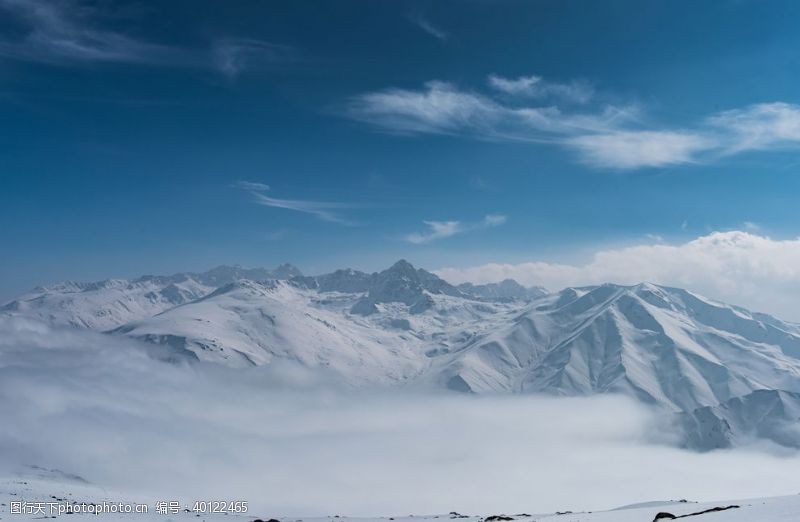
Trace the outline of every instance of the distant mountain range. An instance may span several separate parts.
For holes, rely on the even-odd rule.
[[[607,284],[549,293],[541,288],[526,288],[511,280],[485,285],[452,285],[433,274],[401,260],[384,271],[370,274],[349,269],[317,276],[305,276],[289,264],[271,270],[221,266],[206,272],[87,283],[64,283],[32,291],[1,307],[0,313],[139,339],[171,348],[175,357],[243,367],[285,360],[332,373],[353,386],[370,385],[443,388],[468,393],[538,393],[566,396],[582,396],[603,393],[623,394],[672,413],[675,424],[685,430],[685,445],[699,449],[726,447],[759,436],[786,446],[800,446],[800,325],[709,300],[685,290],[646,284],[627,286]]]

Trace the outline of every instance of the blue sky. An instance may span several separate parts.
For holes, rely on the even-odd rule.
[[[345,266],[375,271],[402,257],[432,269],[543,261],[582,266],[600,252],[646,245],[686,245],[715,231],[747,233],[749,237],[789,242],[798,235],[797,193],[800,188],[800,54],[800,5],[796,2],[714,1],[354,2],[302,1],[46,2],[42,0],[0,0],[0,297],[9,297],[34,285],[66,279],[84,280],[203,269],[222,263],[268,266],[289,260],[310,274]]]

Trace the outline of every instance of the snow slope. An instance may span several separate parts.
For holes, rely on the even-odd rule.
[[[331,370],[352,385],[399,383],[418,377],[429,367],[432,358],[486,331],[499,321],[510,318],[518,309],[507,304],[475,302],[448,296],[428,296],[433,304],[429,313],[413,313],[408,305],[396,302],[375,304],[375,312],[365,316],[349,312],[361,299],[360,295],[331,292],[322,294],[286,281],[263,282],[241,281],[221,288],[204,298],[172,309],[155,316],[119,327],[110,333],[172,346],[177,350],[187,350],[201,360],[240,366],[268,364],[276,360],[292,361],[309,368]]]
[[[208,294],[220,286],[242,279],[253,279],[257,280],[294,277],[302,274],[292,265],[282,265],[273,270],[261,269],[247,269],[235,266],[220,266],[203,273],[181,273],[169,276],[143,276],[134,280],[112,279],[90,283],[67,282],[38,288],[0,307],[0,313],[23,316],[40,320],[52,325],[65,325],[104,331],[135,320],[152,316],[181,304],[195,300]]]
[[[608,285],[582,289],[568,289],[537,301],[513,321],[473,341],[438,361],[434,376],[447,386],[474,391],[542,392],[563,395],[582,395],[613,392],[634,396],[645,402],[665,406],[676,411],[688,411],[722,402],[761,389],[800,391],[800,327],[702,298],[684,290],[643,284],[631,287]]]
[[[76,513],[68,515],[69,520],[130,521],[218,521],[251,522],[256,519],[298,522],[327,522],[344,519],[358,522],[440,522],[449,520],[459,522],[492,522],[492,517],[503,516],[507,520],[525,522],[652,522],[659,513],[667,513],[677,516],[707,512],[687,518],[693,522],[795,522],[800,516],[800,495],[712,502],[656,501],[631,505],[607,511],[581,512],[537,513],[533,505],[530,513],[504,515],[500,513],[421,515],[383,516],[353,518],[340,514],[323,517],[304,517],[300,514],[261,513],[257,508],[250,508],[247,513],[195,513],[195,501],[206,499],[173,499],[168,492],[153,492],[152,498],[142,498],[103,488],[57,470],[32,467],[0,477],[0,519],[27,520],[40,520],[51,516],[50,505],[54,506],[56,518],[58,506],[75,505],[95,505],[103,509],[112,504],[145,505],[148,513],[106,513],[102,514]],[[33,507],[40,503],[45,513],[11,514],[12,504],[24,501]],[[179,502],[179,509],[177,513],[161,514],[156,513],[156,503],[166,500]],[[720,511],[709,511],[721,508],[731,508]]]

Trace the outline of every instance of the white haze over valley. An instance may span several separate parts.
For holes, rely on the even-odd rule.
[[[0,465],[8,472],[30,463],[77,474],[98,485],[127,492],[132,498],[188,501],[201,499],[248,500],[253,507],[277,515],[400,515],[457,511],[465,513],[532,512],[609,508],[638,501],[687,498],[693,500],[795,494],[800,490],[800,455],[759,442],[739,449],[698,453],[671,448],[672,431],[640,404],[621,397],[554,398],[398,391],[345,388],[332,377],[280,364],[248,369],[233,369],[214,364],[162,363],[160,348],[85,330],[61,329],[26,319],[0,317]]]

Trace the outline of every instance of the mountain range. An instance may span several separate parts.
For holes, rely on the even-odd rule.
[[[243,367],[286,361],[325,371],[353,386],[374,385],[447,389],[467,393],[537,393],[572,397],[615,392],[664,410],[685,435],[683,445],[702,450],[731,446],[755,438],[765,438],[782,445],[800,447],[800,325],[711,300],[686,290],[648,284],[625,286],[607,284],[548,292],[541,288],[526,288],[511,280],[485,285],[452,285],[434,274],[401,260],[385,270],[371,274],[350,269],[308,277],[289,264],[271,270],[221,266],[204,273],[187,273],[91,283],[63,283],[34,290],[0,307],[0,314],[34,319],[55,325],[86,328],[168,347],[176,358]]]

